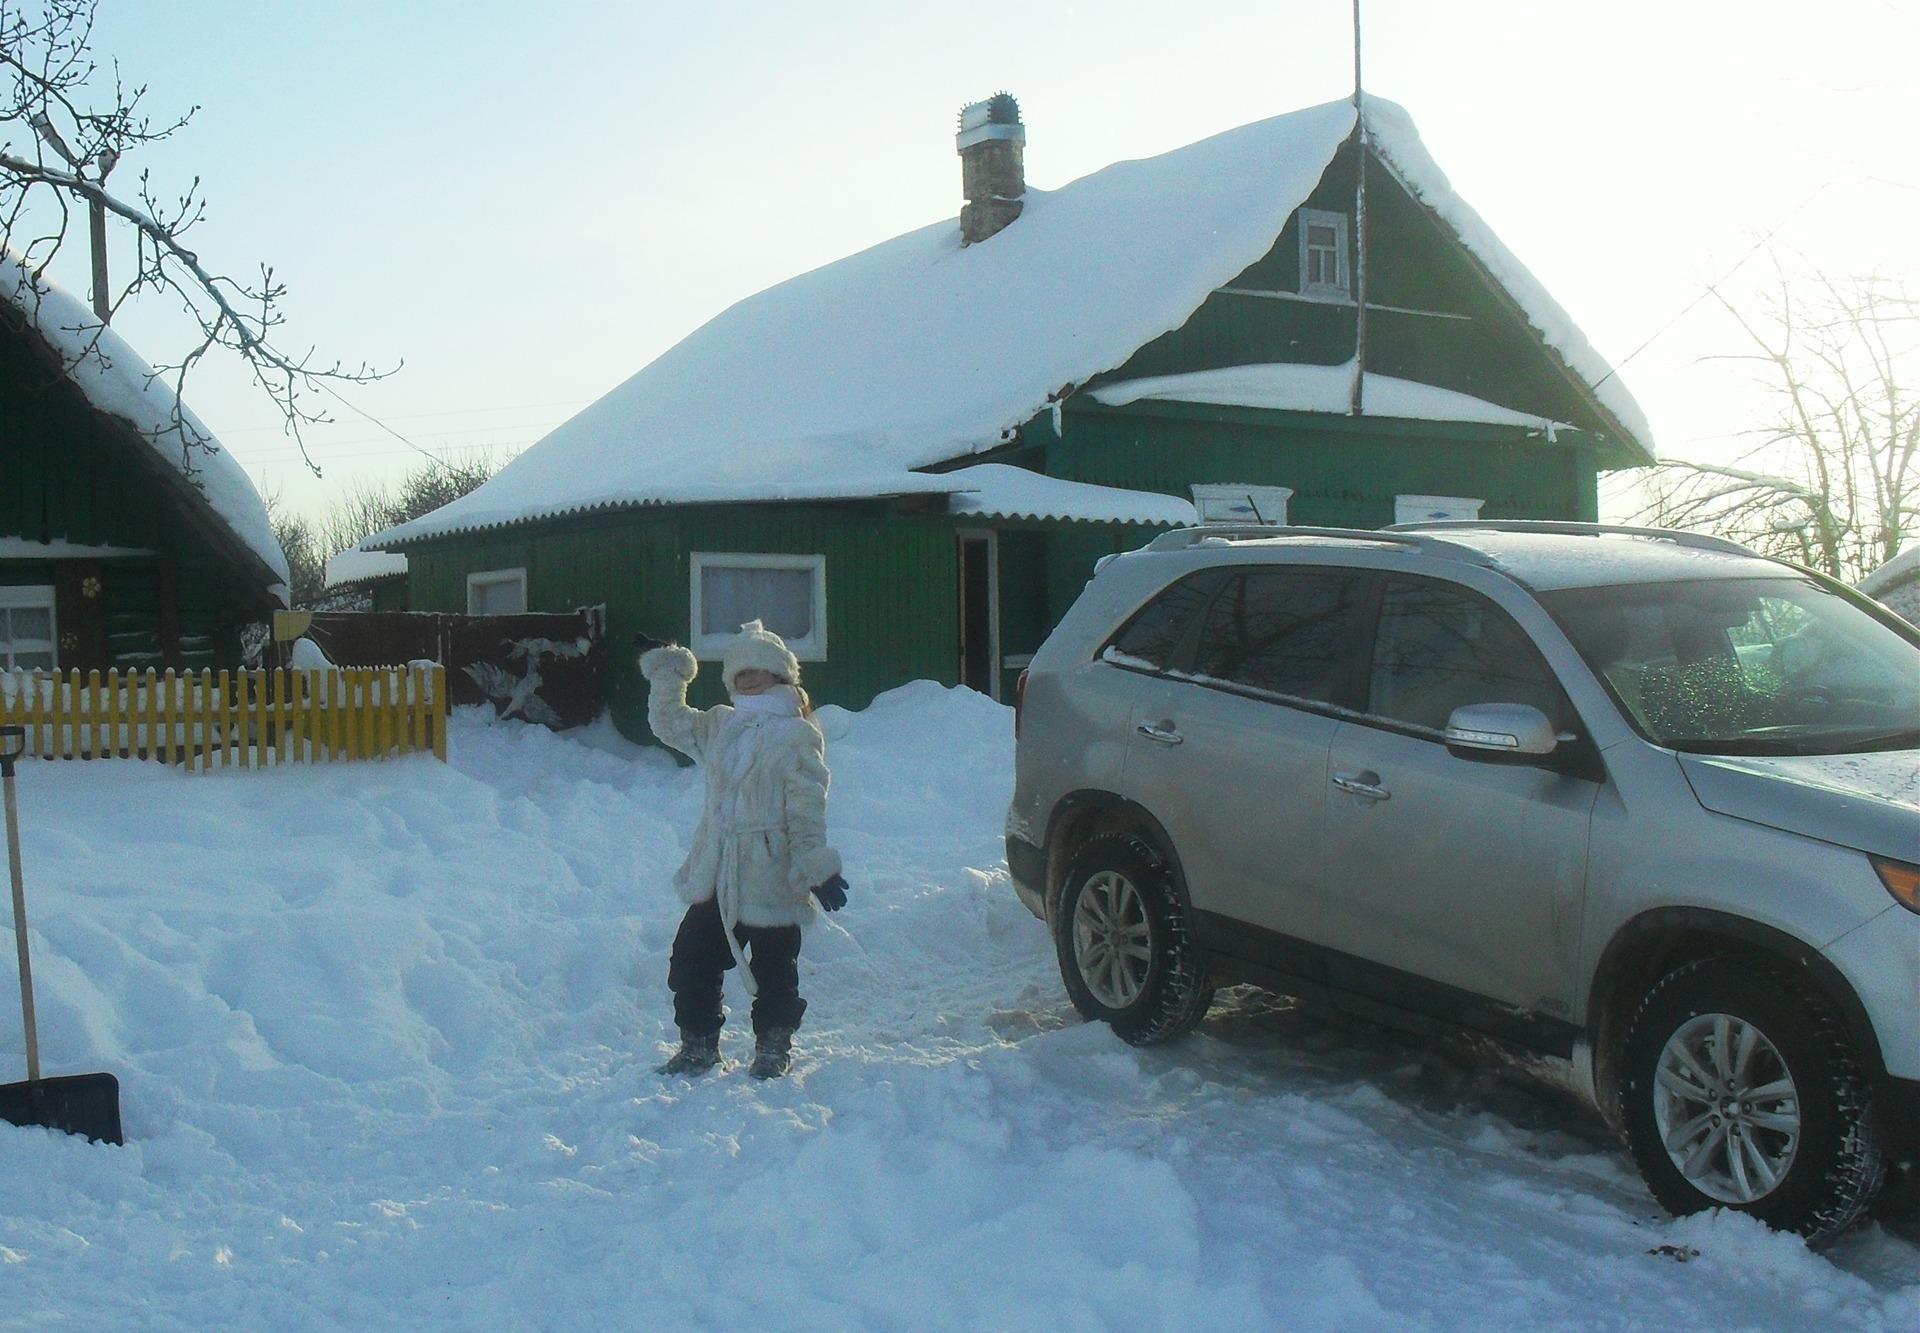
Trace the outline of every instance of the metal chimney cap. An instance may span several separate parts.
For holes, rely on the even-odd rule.
[[[988,99],[961,108],[956,146],[962,152],[976,144],[993,140],[1005,140],[1024,145],[1025,136],[1017,101],[1012,95],[1003,91]]]
[[[961,109],[959,128],[964,131],[990,124],[1011,126],[1022,124],[1017,99],[1004,90],[987,99],[966,105]]]

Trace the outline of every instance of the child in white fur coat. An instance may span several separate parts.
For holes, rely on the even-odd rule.
[[[825,813],[830,778],[824,759],[824,738],[799,687],[800,666],[779,636],[754,621],[728,646],[721,667],[731,703],[700,711],[685,703],[686,686],[698,672],[697,660],[687,649],[669,644],[641,654],[639,666],[649,683],[649,722],[657,738],[693,759],[705,769],[705,804],[688,856],[674,877],[675,890],[689,906],[675,938],[668,973],[681,1047],[659,1070],[668,1074],[700,1074],[717,1064],[724,973],[744,964],[757,1045],[752,1075],[777,1078],[791,1067],[791,1041],[808,1005],[797,989],[801,926],[816,919],[820,905],[835,911],[847,900],[840,858],[826,840]]]

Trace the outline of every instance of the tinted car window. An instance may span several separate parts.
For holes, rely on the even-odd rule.
[[[1192,670],[1198,675],[1311,701],[1333,702],[1343,652],[1352,629],[1364,583],[1363,576],[1343,571],[1270,569],[1241,572],[1209,607]]]
[[[1109,660],[1120,658],[1161,669],[1168,666],[1194,618],[1205,606],[1228,574],[1220,570],[1206,570],[1183,579],[1164,590],[1126,625],[1102,653]]]
[[[1369,682],[1368,713],[1440,732],[1455,708],[1478,703],[1521,703],[1537,707],[1557,726],[1565,727],[1570,713],[1558,684],[1526,636],[1504,611],[1468,590],[1435,583],[1396,580],[1388,582],[1382,600]]]

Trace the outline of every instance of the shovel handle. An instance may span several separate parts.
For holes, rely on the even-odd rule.
[[[29,1081],[40,1080],[40,1065],[37,1038],[37,1026],[33,996],[16,796],[16,783],[11,754],[0,770],[0,787],[4,787],[4,808],[9,871],[11,886],[14,929],[21,990],[22,1010]]]

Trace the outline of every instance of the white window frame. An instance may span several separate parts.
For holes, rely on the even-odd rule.
[[[55,588],[51,585],[0,585],[0,609],[44,609],[48,610],[51,637],[45,650],[51,653],[53,670],[59,670],[60,659],[58,614]],[[0,670],[13,668],[14,640],[0,640]],[[24,651],[42,651],[35,640],[35,646]]]
[[[525,614],[528,608],[527,591],[527,572],[525,567],[512,568],[470,573],[466,578],[467,601],[467,614],[472,615],[482,614],[476,607],[476,593],[481,589],[509,583],[519,583],[521,608],[518,613],[510,612],[492,614]]]
[[[1348,216],[1342,213],[1303,208],[1297,211],[1299,262],[1299,295],[1321,300],[1350,301],[1352,296],[1348,257]],[[1336,279],[1335,284],[1309,283],[1309,226],[1332,226],[1335,230],[1335,257]]]
[[[1192,500],[1201,523],[1263,523],[1269,526],[1282,526],[1288,522],[1288,506],[1294,491],[1288,487],[1221,483],[1205,483],[1191,485]],[[1250,501],[1259,514],[1258,520],[1245,511]]]
[[[708,635],[700,631],[703,623],[702,591],[703,573],[707,568],[803,570],[812,573],[812,631],[802,638],[785,640],[788,648],[799,661],[826,661],[828,653],[827,630],[826,557],[822,554],[695,552],[690,554],[690,596],[689,647],[700,660],[720,660],[730,642],[737,636],[738,629]]]
[[[1478,520],[1485,499],[1468,497],[1410,494],[1395,495],[1395,524],[1437,521],[1436,512],[1443,519]]]

